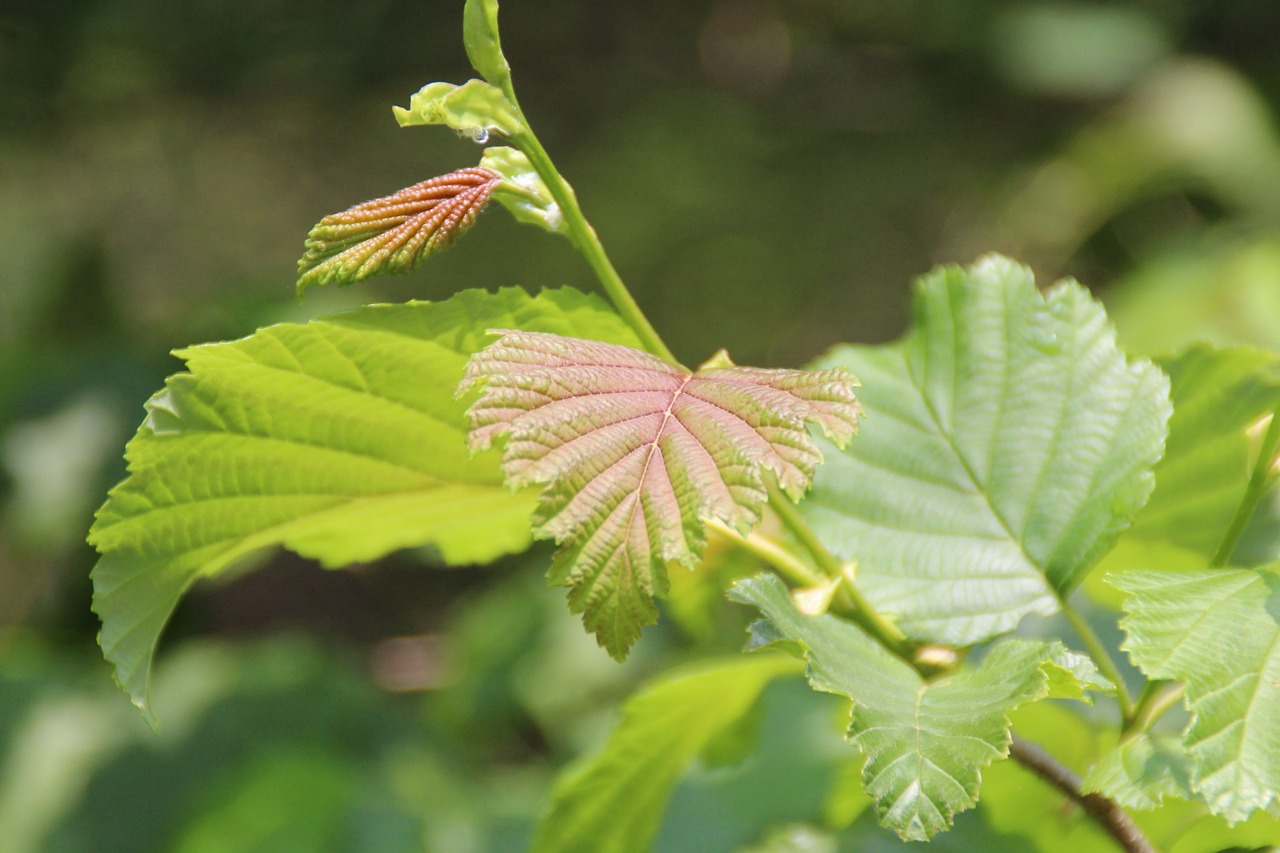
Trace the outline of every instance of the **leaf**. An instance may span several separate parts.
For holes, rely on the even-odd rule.
[[[599,754],[556,782],[550,811],[537,829],[531,853],[625,853],[648,850],[671,792],[682,773],[719,733],[733,726],[753,708],[762,690],[773,680],[800,672],[795,661],[784,656],[764,656],[759,659],[735,657],[727,661],[703,662],[670,673],[629,698],[623,709],[622,719]]]
[[[549,190],[523,153],[516,149],[503,146],[494,146],[485,149],[480,165],[501,175],[504,181],[495,189],[494,196],[519,222],[537,225],[551,232],[564,235],[568,233],[562,212]]]
[[[1138,810],[1159,808],[1165,796],[1192,800],[1189,758],[1180,738],[1143,732],[1124,741],[1095,764],[1084,781],[1082,790],[1086,793],[1099,792],[1126,808]]]
[[[912,330],[899,343],[875,347],[840,347],[819,362],[818,367],[846,366],[866,384],[860,398],[869,413],[861,435],[844,453],[831,453],[801,510],[825,544],[844,560],[857,560],[859,586],[870,601],[913,637],[953,645],[977,643],[1010,630],[1028,613],[1051,614],[1141,508],[1153,488],[1151,468],[1160,457],[1170,410],[1167,378],[1150,362],[1126,360],[1100,306],[1075,281],[1064,280],[1040,295],[1027,267],[990,255],[968,268],[942,267],[918,282]]]
[[[1261,808],[1280,812],[1280,562],[1256,569],[1176,572],[1131,571],[1109,579],[1128,595],[1121,626],[1128,635],[1123,647],[1148,678],[1185,681],[1186,699],[1193,718],[1184,736],[1191,763],[1191,788],[1216,813],[1235,823]]]
[[[1063,677],[1063,647],[1058,643],[1012,640],[994,646],[979,666],[929,682],[850,623],[830,615],[806,616],[796,609],[785,586],[773,575],[762,575],[734,584],[729,594],[730,599],[757,607],[766,617],[752,626],[749,648],[798,647],[808,663],[807,676],[815,690],[846,696],[854,701],[848,739],[867,759],[862,775],[867,792],[874,798],[881,823],[907,840],[926,840],[949,827],[955,813],[972,807],[977,801],[983,767],[1007,755],[1010,741],[1008,713],[1019,705],[1052,696],[1072,695],[1086,688],[1087,682],[1071,683]],[[1052,666],[1056,670],[1053,680],[1045,671]]]
[[[89,539],[102,555],[94,571],[94,609],[104,621],[99,640],[120,684],[149,719],[148,674],[156,642],[178,599],[197,578],[222,574],[237,558],[277,544],[332,567],[375,559],[396,549],[433,544],[450,564],[484,562],[527,547],[533,498],[505,490],[496,457],[467,458],[463,408],[451,396],[468,357],[482,346],[483,330],[494,323],[635,342],[627,327],[600,301],[571,290],[551,291],[532,297],[514,287],[499,292],[465,291],[443,302],[374,306],[301,325],[273,325],[239,341],[201,346],[179,352],[190,372],[172,376],[148,404],[148,416],[126,450],[130,474],[99,511]]]
[[[651,598],[666,592],[665,561],[694,568],[706,542],[702,519],[715,518],[745,534],[757,522],[767,494],[763,473],[770,470],[793,501],[801,497],[822,457],[804,427],[813,421],[841,445],[856,431],[858,406],[853,394],[854,378],[841,368],[813,372],[736,367],[704,367],[695,374],[640,350],[553,335],[495,330],[502,338],[472,358],[458,393],[483,381],[483,392],[470,409],[472,448],[483,451],[500,435],[508,436],[502,467],[511,487],[546,484],[535,518],[535,535],[562,544],[549,573],[553,582],[571,587],[570,604],[613,657],[621,659],[657,613]]]
[[[461,85],[439,82],[428,84],[412,96],[409,108],[393,107],[395,118],[401,127],[443,124],[483,145],[493,132],[512,139],[526,128],[518,111],[498,88],[485,82],[473,79]]]
[[[497,0],[466,0],[464,11],[464,28],[463,39],[468,58],[475,70],[490,83],[502,90],[511,85],[510,67],[502,51],[499,34]]]
[[[470,227],[503,177],[487,168],[468,168],[423,181],[389,196],[361,203],[343,212],[326,216],[312,228],[305,242],[305,252],[298,264],[297,290],[300,295],[307,287],[335,282],[342,286],[381,274],[411,271],[429,256],[445,248]]]
[[[1264,351],[1245,348],[1218,349],[1201,343],[1161,363],[1170,376],[1173,407],[1165,456],[1155,468],[1156,487],[1147,506],[1139,514],[1128,536],[1164,541],[1207,557],[1213,556],[1245,492],[1256,448],[1251,448],[1248,430],[1280,403],[1280,357]]]

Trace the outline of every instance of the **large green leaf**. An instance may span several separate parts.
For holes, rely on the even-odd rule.
[[[734,584],[730,598],[757,607],[766,617],[752,626],[752,649],[775,645],[799,649],[808,662],[807,676],[815,689],[850,697],[854,702],[848,740],[867,757],[861,776],[868,793],[874,798],[880,821],[907,840],[925,840],[948,828],[955,813],[971,807],[977,802],[982,767],[1007,756],[1010,739],[1008,714],[1019,705],[1051,696],[1078,695],[1098,677],[1092,667],[1057,643],[1009,640],[994,646],[979,665],[927,683],[909,664],[895,657],[852,624],[831,615],[807,616],[795,607],[784,584],[773,575],[763,575]],[[1068,677],[1078,671],[1083,681]]]
[[[498,330],[502,338],[472,358],[459,392],[481,382],[481,395],[470,408],[472,446],[484,451],[498,435],[507,437],[502,470],[511,486],[546,485],[535,518],[535,534],[562,544],[549,573],[554,582],[571,587],[570,605],[613,657],[620,659],[658,615],[652,597],[666,595],[666,562],[694,569],[705,547],[705,519],[717,519],[745,535],[757,523],[767,498],[766,471],[792,500],[800,500],[822,458],[805,425],[815,423],[840,447],[856,432],[859,408],[853,392],[856,380],[843,369],[811,371],[735,367],[724,354],[694,373],[636,348],[541,333]]]
[[[914,637],[954,644],[975,643],[1010,630],[1026,613],[1050,614],[1107,549],[1149,497],[1170,411],[1167,377],[1150,362],[1128,360],[1118,348],[1102,308],[1075,281],[1062,281],[1041,295],[1028,269],[993,255],[966,269],[945,266],[918,282],[913,328],[902,341],[885,347],[838,347],[817,366],[846,366],[863,380],[860,398],[868,414],[862,433],[843,453],[831,452],[802,508],[823,541],[844,559],[857,560],[859,585],[871,601]]]
[[[465,291],[443,302],[374,306],[305,324],[270,326],[240,341],[194,347],[180,352],[191,372],[174,375],[147,404],[148,416],[126,450],[130,474],[100,509],[89,540],[103,554],[94,571],[94,609],[103,620],[100,642],[122,686],[150,719],[147,691],[153,647],[179,597],[198,577],[218,574],[241,556],[279,544],[331,567],[374,559],[396,549],[431,544],[451,563],[483,562],[528,546],[533,495],[511,493],[503,486],[496,456],[468,459],[463,408],[452,396],[469,356],[488,342],[484,330],[498,324],[635,343],[625,324],[599,300],[571,290],[545,292],[535,298],[514,287],[495,293]]]
[[[1280,562],[1256,569],[1182,572],[1133,571],[1111,579],[1127,595],[1122,626],[1128,635],[1124,647],[1147,677],[1185,681],[1187,701],[1193,717],[1185,735],[1191,766],[1191,789],[1208,803],[1211,810],[1233,822],[1247,818],[1256,809],[1280,810]]]
[[[1165,456],[1155,468],[1156,487],[1147,506],[1138,515],[1128,536],[1162,540],[1211,558],[1215,552],[1244,494],[1250,474],[1251,448],[1248,430],[1280,403],[1280,357],[1264,351],[1244,348],[1219,349],[1199,344],[1172,358],[1160,361],[1170,377],[1173,408]]]
[[[640,853],[648,849],[672,789],[685,769],[721,734],[735,725],[751,710],[764,687],[776,678],[799,673],[799,663],[783,655],[699,663],[668,674],[629,699],[623,710],[623,718],[600,753],[564,777],[555,788],[551,810],[539,826],[532,848],[533,853]]]

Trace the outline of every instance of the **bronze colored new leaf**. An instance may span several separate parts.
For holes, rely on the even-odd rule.
[[[441,250],[471,226],[502,177],[490,169],[475,166],[424,181],[389,196],[362,203],[342,212],[324,217],[310,232],[305,243],[306,251],[298,263],[299,275],[297,286],[299,292],[312,285],[349,284],[378,274],[410,271],[429,255]]]

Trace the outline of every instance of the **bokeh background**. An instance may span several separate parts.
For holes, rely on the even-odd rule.
[[[286,554],[266,555],[253,573],[196,589],[178,611],[161,649],[155,698],[163,729],[153,735],[113,684],[96,648],[88,575],[95,556],[83,541],[94,509],[125,472],[120,455],[147,398],[178,365],[169,350],[373,301],[439,298],[465,287],[593,285],[588,271],[564,243],[491,211],[462,242],[412,275],[293,298],[293,270],[308,228],[325,213],[477,161],[478,146],[439,128],[397,129],[389,110],[426,82],[470,77],[461,43],[461,0],[0,0],[0,847],[5,853],[494,852],[523,850],[556,769],[601,741],[621,696],[675,660],[738,646],[745,613],[691,594],[623,667],[609,662],[541,580],[545,550],[481,569],[437,570],[413,553],[335,573]],[[907,322],[911,279],[935,265],[1002,250],[1032,264],[1042,282],[1073,274],[1108,302],[1126,345],[1153,354],[1199,337],[1280,347],[1280,12],[1272,0],[1132,0],[1108,3],[890,0],[505,1],[502,32],[524,106],[638,298],[680,357],[694,364],[724,345],[740,363],[799,366],[836,341],[889,341]],[[734,770],[700,769],[680,787],[658,850],[731,852],[765,840],[775,824],[822,819],[822,793],[840,768],[835,704],[784,684],[766,696],[760,755]],[[999,817],[981,809],[964,819],[970,839],[999,832]],[[859,820],[857,850],[898,846]]]

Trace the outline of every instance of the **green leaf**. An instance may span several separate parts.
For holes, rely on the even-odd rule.
[[[430,256],[448,246],[471,226],[501,182],[501,176],[486,168],[468,168],[424,181],[385,197],[362,203],[345,211],[325,217],[312,228],[305,242],[305,252],[298,264],[297,293],[302,294],[307,287],[335,282],[342,286],[377,275],[410,271]]]
[[[129,475],[99,511],[89,539],[102,555],[94,571],[94,609],[104,621],[99,640],[120,684],[149,719],[148,675],[156,642],[179,597],[198,578],[223,573],[236,559],[277,544],[332,567],[375,559],[397,549],[433,544],[448,563],[484,562],[528,546],[533,497],[503,488],[497,457],[467,458],[463,407],[452,398],[468,357],[484,344],[484,328],[497,324],[636,342],[626,325],[599,300],[571,290],[549,291],[533,297],[513,287],[499,292],[465,291],[444,302],[374,306],[301,325],[273,325],[239,341],[200,346],[179,352],[190,372],[174,375],[148,403],[146,420],[128,446]]]
[[[733,726],[752,709],[764,687],[777,678],[800,673],[797,662],[784,656],[765,656],[758,659],[736,657],[727,661],[704,662],[671,672],[631,697],[623,708],[622,719],[600,753],[564,777],[555,785],[550,812],[538,827],[531,853],[637,853],[648,850],[673,787],[684,771],[722,731]]]
[[[1166,796],[1190,800],[1194,796],[1190,786],[1190,760],[1181,738],[1143,732],[1124,741],[1095,764],[1083,782],[1084,793],[1098,792],[1110,798],[1126,809],[1147,810],[1159,807]]]
[[[499,34],[497,0],[466,0],[464,11],[464,22],[463,39],[468,58],[475,70],[491,84],[506,91],[511,84],[510,67],[502,51]]]
[[[1161,540],[1208,557],[1213,556],[1245,492],[1255,448],[1248,431],[1280,403],[1280,359],[1275,354],[1247,348],[1217,349],[1203,343],[1161,363],[1170,376],[1173,407],[1165,456],[1155,468],[1156,487],[1147,506],[1138,515],[1127,537]]]
[[[665,562],[695,568],[705,545],[704,519],[717,519],[745,534],[757,523],[768,496],[764,476],[767,470],[794,501],[802,496],[822,458],[805,426],[815,422],[837,445],[847,443],[856,429],[859,409],[852,390],[857,381],[841,368],[823,371],[773,370],[733,366],[726,356],[694,373],[638,349],[559,336],[497,329],[502,338],[471,359],[459,393],[483,381],[482,393],[470,409],[472,447],[484,451],[498,435],[508,436],[502,467],[511,486],[546,485],[535,519],[535,534],[562,544],[549,573],[553,582],[570,587],[569,603],[612,656],[620,660],[658,614],[652,598],[667,593]]]
[[[550,192],[525,155],[517,149],[503,146],[493,146],[485,149],[479,166],[500,174],[503,180],[495,190],[494,197],[520,222],[537,225],[551,232],[564,235],[568,233],[562,212]]]
[[[516,109],[499,89],[483,81],[472,79],[461,85],[439,82],[428,84],[413,95],[408,108],[393,107],[393,113],[401,127],[443,124],[481,143],[486,142],[491,134],[496,133],[511,139],[523,130],[525,126]]]
[[[955,813],[972,807],[977,801],[983,767],[1007,755],[1010,741],[1008,713],[1019,705],[1052,696],[1077,694],[1096,676],[1072,658],[1070,665],[1086,673],[1086,683],[1069,680],[1061,643],[1010,640],[994,646],[979,666],[926,683],[916,671],[849,623],[831,615],[807,616],[796,609],[785,586],[773,575],[763,575],[734,584],[729,598],[758,608],[766,617],[752,626],[749,648],[798,646],[808,663],[807,676],[814,689],[850,697],[854,702],[848,738],[867,758],[862,777],[882,823],[906,840],[926,840],[949,827]],[[1056,670],[1051,680],[1046,669]]]
[[[1206,801],[1212,811],[1234,822],[1247,818],[1256,809],[1276,810],[1280,800],[1280,562],[1256,569],[1183,572],[1130,571],[1110,580],[1128,595],[1121,625],[1128,635],[1123,647],[1148,678],[1184,681],[1192,721],[1185,734],[1191,765],[1191,789]]]
[[[876,347],[840,347],[818,362],[820,367],[844,366],[861,376],[867,419],[859,439],[841,453],[830,453],[802,510],[824,543],[843,559],[858,561],[858,583],[871,602],[913,637],[955,645],[976,643],[1010,630],[1028,613],[1051,614],[1129,523],[1153,489],[1151,469],[1161,454],[1170,407],[1167,378],[1149,361],[1129,361],[1117,346],[1103,310],[1080,285],[1067,279],[1040,294],[1027,268],[991,255],[968,268],[942,267],[918,282],[912,330],[899,343]]]

